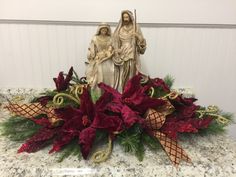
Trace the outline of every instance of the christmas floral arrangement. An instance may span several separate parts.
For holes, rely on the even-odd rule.
[[[195,104],[196,98],[186,98],[171,89],[173,82],[172,77],[167,77],[163,79],[157,78],[153,78],[140,74],[136,75],[128,81],[122,93],[103,83],[99,83],[99,88],[103,91],[101,95],[96,94],[90,87],[85,78],[79,78],[72,67],[67,74],[60,72],[57,78],[53,78],[57,89],[51,91],[47,91],[27,104],[22,104],[10,102],[5,107],[11,112],[16,114],[1,124],[2,134],[15,141],[25,141],[18,150],[18,153],[26,152],[31,153],[35,152],[49,145],[53,145],[49,153],[58,152],[62,152],[61,157],[57,160],[61,161],[70,155],[75,155],[87,159],[91,157],[93,161],[97,163],[102,162],[109,158],[114,143],[121,145],[125,152],[130,152],[136,155],[140,161],[144,158],[145,146],[155,150],[162,147],[173,164],[177,166],[181,160],[191,162],[190,158],[183,148],[177,143],[180,134],[188,134],[197,133],[201,134],[222,132],[232,119],[232,115],[221,111],[215,106],[210,106],[206,108]],[[95,148],[97,144],[107,144],[107,148],[99,151]]]

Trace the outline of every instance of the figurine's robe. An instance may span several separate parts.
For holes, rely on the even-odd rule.
[[[89,47],[88,58],[90,59],[87,67],[86,76],[88,81],[91,85],[92,88],[98,90],[97,85],[101,82],[103,82],[108,85],[113,86],[114,84],[114,64],[111,58],[112,57],[106,56],[98,55],[109,50],[109,48],[112,44],[110,36],[103,40],[96,35],[95,35],[92,40]]]
[[[113,46],[114,46],[117,53],[115,57],[113,57],[114,65],[115,63],[114,78],[114,88],[121,92],[122,92],[126,82],[139,72],[140,72],[141,69],[140,64],[140,58],[139,56],[145,52],[146,48],[146,42],[138,25],[137,24],[136,29],[135,29],[133,25],[128,29],[124,26],[122,26],[121,22],[120,22],[113,35]],[[133,35],[134,31],[142,38],[142,41],[138,41]]]

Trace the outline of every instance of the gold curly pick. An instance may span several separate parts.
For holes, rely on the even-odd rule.
[[[53,103],[57,106],[58,106],[62,105],[64,101],[64,97],[66,97],[72,100],[78,104],[80,105],[80,100],[76,98],[71,95],[64,93],[60,93],[56,94],[53,98]]]
[[[110,136],[109,138],[108,147],[106,149],[98,151],[97,152],[93,154],[92,159],[92,161],[96,163],[100,163],[106,161],[111,153],[112,151],[112,140]]]
[[[175,91],[171,91],[170,93],[162,97],[162,99],[164,99],[168,98],[172,100],[176,99],[178,97],[178,93]]]
[[[195,112],[199,113],[199,118],[201,118],[205,115],[211,116],[215,118],[218,123],[223,124],[228,124],[229,122],[230,121],[226,118],[220,115],[219,114],[220,111],[218,107],[214,105],[211,105],[206,108],[208,109],[203,110],[199,110]]]
[[[83,92],[83,89],[88,86],[85,84],[77,84],[75,85],[74,85],[70,87],[70,91],[69,91],[73,96],[74,94],[75,98],[77,98],[79,101],[79,94],[80,96]]]

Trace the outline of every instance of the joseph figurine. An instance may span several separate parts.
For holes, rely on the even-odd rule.
[[[144,54],[144,53],[146,49],[146,41],[143,36],[139,26],[135,21],[135,20],[131,11],[126,10],[121,12],[121,18],[114,32],[113,37],[113,45],[115,49],[115,56],[113,57],[113,61],[115,65],[114,74],[114,88],[121,92],[123,92],[124,86],[128,80],[138,73],[140,70],[140,54]]]

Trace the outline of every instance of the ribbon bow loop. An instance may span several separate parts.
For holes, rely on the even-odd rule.
[[[153,135],[157,138],[168,156],[175,166],[178,166],[181,160],[184,160],[188,162],[191,162],[190,158],[188,156],[185,152],[177,143],[178,142],[168,137],[167,136],[167,135],[159,131],[159,130],[163,125],[164,124],[166,119],[166,115],[167,115],[173,112],[174,108],[171,104],[171,103],[167,101],[166,105],[165,105],[157,110],[153,109],[148,109],[146,113],[145,121],[147,128],[148,128],[152,131]]]

